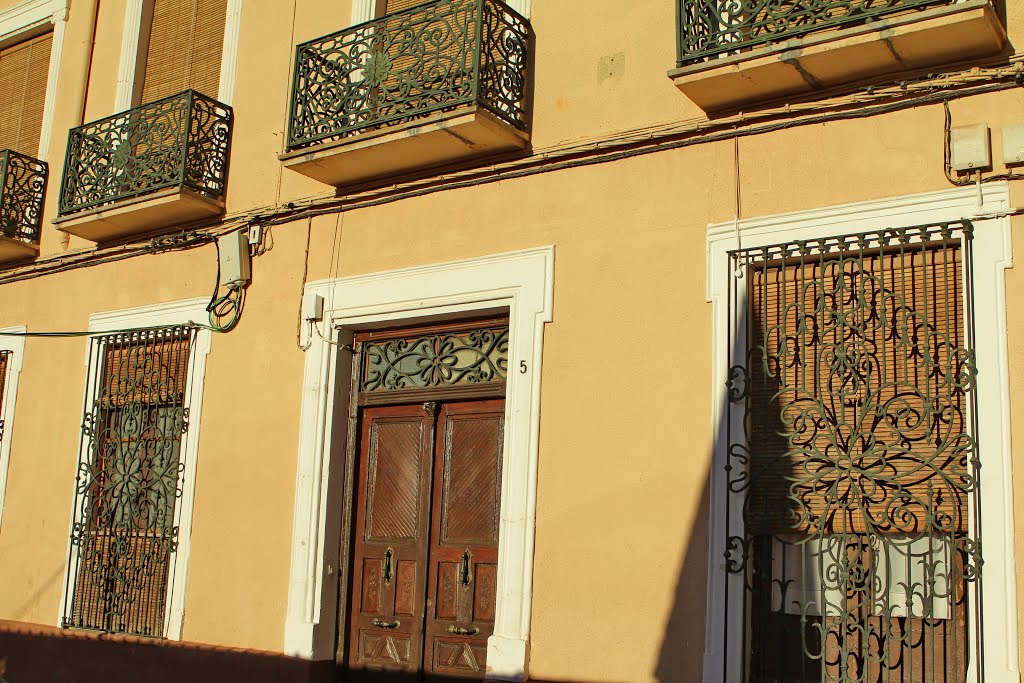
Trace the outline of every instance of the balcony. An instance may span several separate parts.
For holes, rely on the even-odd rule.
[[[70,130],[56,224],[60,230],[96,242],[112,241],[218,216],[223,213],[233,117],[231,108],[201,94],[191,90]]]
[[[529,143],[528,96],[531,78],[532,30],[527,20],[499,0],[440,0],[404,10],[297,46],[286,151],[282,158],[286,167],[332,186],[347,185],[525,148]]]
[[[775,0],[678,0],[678,65],[669,74],[679,89],[706,112],[729,110],[760,100],[803,94],[896,72],[930,67],[1000,53],[1006,44],[1006,34],[989,0],[805,0],[786,2]]]
[[[29,259],[38,255],[40,227],[48,172],[46,163],[10,150],[0,150],[0,263]]]

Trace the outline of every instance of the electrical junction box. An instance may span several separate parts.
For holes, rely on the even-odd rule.
[[[307,293],[303,296],[302,303],[302,319],[308,321],[319,321],[323,319],[324,300],[321,295],[313,293]]]
[[[957,171],[971,171],[991,167],[991,149],[988,124],[977,124],[972,125],[955,127],[951,131],[951,167]]]
[[[223,236],[218,239],[218,247],[220,262],[220,281],[223,286],[232,289],[241,289],[251,280],[250,267],[250,257],[248,236],[242,231],[236,231]]]
[[[1018,164],[1024,163],[1024,125],[1004,127],[1002,130],[1002,145],[1003,163],[1007,165]]]

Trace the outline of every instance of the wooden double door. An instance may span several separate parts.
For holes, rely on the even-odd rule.
[[[482,678],[485,672],[487,642],[494,625],[504,412],[504,399],[363,407],[359,447],[359,468],[348,628],[348,667],[358,680],[358,672],[372,672],[377,681],[385,671],[404,675],[397,680],[410,680],[409,674]]]

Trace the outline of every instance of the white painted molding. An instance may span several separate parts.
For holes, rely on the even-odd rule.
[[[2,334],[0,338],[0,351],[9,353],[6,378],[1,378],[4,389],[0,402],[0,420],[3,424],[3,430],[0,436],[0,529],[2,524],[7,475],[14,429],[15,408],[18,383],[24,360],[25,337]],[[0,329],[0,333],[23,333],[28,330],[24,325]]]
[[[66,7],[57,10],[51,17],[53,31],[48,71],[43,114],[38,152],[38,159],[47,160],[52,136],[58,86],[58,81],[61,70],[64,42],[68,12]]]
[[[180,640],[183,622],[188,562],[190,553],[190,541],[204,389],[206,363],[212,340],[210,329],[199,329],[191,349],[187,374],[189,381],[185,406],[189,416],[188,430],[178,458],[184,463],[181,495],[175,507],[178,530],[178,544],[171,565],[165,606],[164,637],[173,640]],[[90,316],[89,331],[100,334],[130,329],[180,325],[192,322],[205,322],[208,315],[206,309],[209,300],[205,297],[114,311],[97,313]],[[86,401],[92,400],[88,393],[101,369],[97,364],[90,368],[88,344],[85,350],[85,364],[87,368]],[[72,587],[71,581],[65,580],[57,622],[58,627],[66,611]],[[69,565],[65,569],[65,575],[77,562],[77,548],[69,544]],[[69,528],[69,540],[77,511],[72,507]],[[88,447],[87,438],[83,436],[79,449]]]
[[[376,17],[376,0],[353,0],[352,5],[351,24],[354,25],[368,21]]]
[[[243,0],[228,0],[224,39],[222,53],[222,60],[220,68],[220,80],[217,100],[224,104],[231,105],[233,98],[237,69],[237,57]]]
[[[141,63],[140,46],[140,38],[144,28],[143,23],[146,0],[128,0],[125,4],[125,16],[122,34],[122,42],[118,70],[114,108],[115,113],[123,112],[135,106],[136,80],[137,71],[145,66]]]
[[[354,329],[385,321],[390,324],[431,316],[449,317],[507,308],[510,316],[510,369],[525,363],[528,372],[509,371],[506,389],[506,425],[503,456],[495,634],[488,640],[488,678],[503,680],[523,680],[531,614],[542,347],[544,326],[552,317],[554,248],[545,247],[461,261],[310,283],[304,291],[325,297],[324,328],[349,335]],[[303,388],[288,607],[285,630],[285,653],[309,659],[332,659],[337,608],[329,564],[337,556],[339,539],[324,532],[337,521],[328,518],[327,509],[337,509],[328,481],[337,481],[345,464],[342,449],[346,424],[336,424],[334,419],[347,395],[335,348],[316,335],[308,336]]]
[[[531,15],[532,4],[532,0],[506,0],[507,4],[513,9],[520,13],[525,18],[529,19]]]
[[[985,636],[984,671],[986,683],[1020,683],[1015,573],[1013,500],[1011,460],[1007,333],[1004,273],[1012,264],[1010,220],[999,214],[1010,208],[1007,182],[983,185],[983,204],[979,206],[976,187],[952,189],[740,221],[738,228],[743,249],[798,239],[819,238],[879,229],[968,219],[974,223],[973,253],[974,285],[975,351],[979,383],[977,437],[981,445],[981,509],[984,556],[982,610]],[[723,683],[725,651],[739,652],[739,625],[726,635],[724,544],[726,534],[724,515],[725,472],[717,465],[726,459],[725,447],[730,441],[725,419],[727,373],[733,361],[729,341],[728,295],[733,275],[727,254],[737,246],[737,227],[732,221],[707,226],[707,298],[713,305],[713,340],[712,423],[716,441],[711,477],[711,511],[704,683]],[[978,662],[971,662],[968,680],[978,681]],[[729,624],[740,624],[733,605]],[[728,683],[739,682],[738,672]]]
[[[18,39],[20,33],[45,25],[53,16],[59,12],[67,10],[68,0],[25,0],[25,1],[0,11],[0,44],[4,44]]]

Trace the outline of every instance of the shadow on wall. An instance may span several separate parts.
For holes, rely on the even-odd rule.
[[[472,679],[443,677],[424,678],[416,674],[371,674],[346,671],[323,662],[316,663],[274,653],[160,640],[114,636],[90,632],[68,631],[50,627],[0,620],[0,682],[6,683],[192,683],[464,683]],[[581,681],[564,681],[563,683],[585,683]]]

